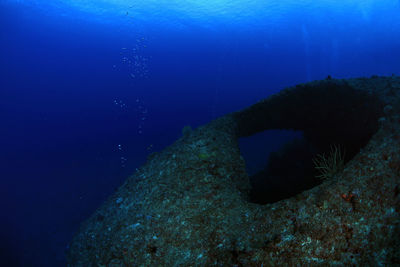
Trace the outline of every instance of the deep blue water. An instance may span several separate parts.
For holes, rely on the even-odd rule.
[[[224,114],[243,108],[287,86],[316,79],[322,79],[329,75],[338,78],[378,75],[400,74],[400,2],[395,0],[343,1],[257,1],[253,0],[153,1],[104,0],[100,1],[22,1],[0,0],[0,242],[0,266],[65,266],[64,252],[74,232],[79,226],[135,169],[144,163],[148,154],[161,150],[179,137],[185,124],[196,127]],[[273,132],[263,138],[257,137],[267,151],[277,149],[277,145],[290,138],[290,133]],[[256,145],[248,140],[242,140],[242,150],[249,162],[249,169],[264,162],[256,162],[260,142]]]

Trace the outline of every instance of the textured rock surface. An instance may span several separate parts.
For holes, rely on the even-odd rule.
[[[185,135],[163,151],[155,154],[106,201],[81,228],[72,241],[68,255],[69,266],[262,266],[314,265],[375,266],[400,265],[400,81],[398,76],[340,80],[328,79],[286,89],[244,110],[220,118]],[[304,131],[304,137],[322,152],[333,143],[339,143],[349,149],[351,157],[340,174],[290,198],[266,205],[255,204],[249,201],[250,184],[238,146],[238,138],[269,129],[294,129]]]

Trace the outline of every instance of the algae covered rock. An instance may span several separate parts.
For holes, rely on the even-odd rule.
[[[161,152],[154,155],[135,173],[83,224],[72,240],[68,254],[68,266],[291,266],[295,265],[384,266],[400,264],[400,117],[398,105],[400,97],[400,77],[393,76],[342,80],[330,79],[308,83],[288,88],[243,110],[226,115],[192,131],[186,131],[181,138]],[[261,205],[251,199],[252,182],[245,169],[245,162],[240,153],[238,142],[239,137],[248,136],[269,129],[290,129],[303,131],[305,142],[300,146],[309,152],[308,145],[318,152],[325,152],[334,144],[342,144],[348,151],[344,170],[335,177],[326,180],[288,197]],[[264,182],[265,188],[259,190],[258,194],[270,194],[268,182]],[[308,161],[300,164],[312,164],[311,156]],[[294,157],[280,157],[286,160]]]

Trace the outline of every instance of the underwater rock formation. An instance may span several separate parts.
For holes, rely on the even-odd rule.
[[[153,154],[144,165],[119,188],[82,226],[71,242],[67,257],[69,266],[292,266],[296,265],[387,266],[400,265],[400,77],[375,77],[343,80],[329,79],[303,84],[286,89],[241,111],[226,115],[185,135],[163,151]],[[312,146],[316,153],[326,153],[332,145],[342,145],[346,151],[345,168],[333,177],[321,181],[314,186],[289,197],[262,205],[252,202],[250,195],[251,185],[238,144],[238,138],[251,135],[269,129],[291,129],[304,131],[304,142],[289,151],[307,150],[307,145]],[[268,194],[268,183],[264,183],[266,190],[259,190],[258,194]],[[286,163],[276,159],[277,165]],[[294,156],[278,158],[287,160]],[[287,187],[293,186],[288,182]]]

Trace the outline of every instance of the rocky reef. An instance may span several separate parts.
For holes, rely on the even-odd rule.
[[[376,77],[341,80],[329,78],[288,88],[243,110],[226,115],[192,131],[186,128],[183,137],[162,151],[151,155],[145,164],[124,183],[82,226],[71,242],[67,257],[69,266],[303,266],[387,266],[400,265],[400,77]],[[291,129],[303,132],[303,140],[287,146],[279,156],[271,157],[269,167],[252,177],[248,176],[238,144],[238,138],[252,135],[270,129]],[[343,168],[324,179],[318,178],[312,159],[317,155],[327,155],[334,144],[346,151]],[[277,180],[281,180],[280,187],[272,183]],[[279,196],[281,189],[286,193]]]

